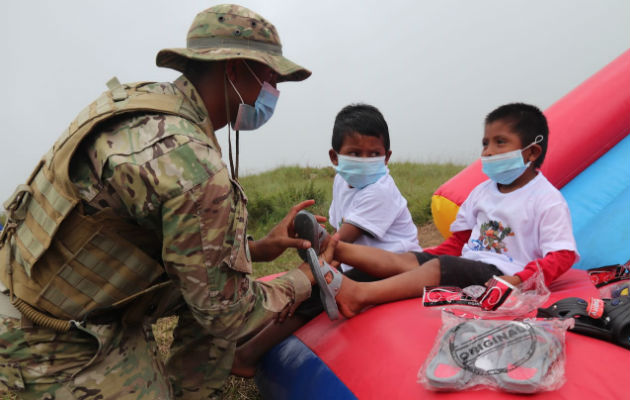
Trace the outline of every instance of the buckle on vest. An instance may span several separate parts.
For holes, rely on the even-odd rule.
[[[14,222],[23,220],[26,216],[27,207],[29,201],[32,194],[32,190],[29,186],[24,184],[19,184],[13,194],[2,204],[7,211],[9,221]]]

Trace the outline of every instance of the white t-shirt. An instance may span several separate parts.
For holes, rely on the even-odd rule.
[[[334,179],[332,201],[329,212],[329,223],[338,231],[344,222],[349,223],[368,233],[360,235],[353,243],[362,245],[371,246],[398,253],[412,251],[420,252],[422,249],[418,242],[417,228],[414,224],[407,206],[407,202],[398,189],[392,177],[388,173],[376,182],[361,189],[351,188],[341,176],[337,174]],[[346,271],[352,268],[342,263],[342,269]]]
[[[524,266],[532,260],[543,257],[550,252],[562,250],[574,251],[577,255],[576,243],[573,236],[570,213],[566,202],[562,195],[539,171],[537,176],[524,186],[510,193],[502,193],[498,190],[496,182],[489,180],[476,186],[461,206],[456,217],[450,228],[452,232],[472,230],[470,238],[462,250],[462,257],[495,265],[506,275],[512,275],[523,270]]]

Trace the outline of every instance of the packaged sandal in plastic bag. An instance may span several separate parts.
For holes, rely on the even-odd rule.
[[[418,373],[418,381],[430,390],[449,391],[488,388],[516,393],[533,393],[558,389],[564,383],[565,345],[565,332],[571,326],[574,320],[491,320],[463,318],[444,310],[442,316],[443,325],[439,332],[432,350]]]
[[[487,286],[474,285],[465,288],[438,286],[427,286],[424,291],[423,298],[423,305],[427,307],[442,306],[450,310],[457,310],[481,318],[515,318],[534,317],[537,309],[545,303],[550,295],[549,289],[545,286],[543,273],[539,271],[526,281],[515,287],[496,276],[488,282]]]

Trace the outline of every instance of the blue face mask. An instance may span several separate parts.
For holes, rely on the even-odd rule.
[[[508,152],[486,157],[481,157],[482,166],[482,170],[491,180],[500,184],[507,185],[512,183],[525,172],[525,170],[531,165],[531,161],[525,164],[522,156],[522,152],[533,145],[542,142],[543,139],[542,134],[536,137],[535,141],[524,148]]]
[[[238,131],[254,130],[265,124],[269,120],[273,114],[279,97],[280,92],[267,82],[261,83],[257,76],[256,76],[247,63],[244,63],[262,87],[256,100],[254,106],[245,104],[240,94],[231,80],[228,80],[238,95],[241,101],[233,128]]]
[[[351,186],[355,188],[361,189],[375,182],[387,173],[387,168],[385,164],[385,156],[377,157],[357,157],[338,155],[338,164],[335,169],[338,174]]]

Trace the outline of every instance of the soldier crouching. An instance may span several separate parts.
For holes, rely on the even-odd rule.
[[[173,83],[144,82],[124,85],[113,79],[108,84],[109,90],[82,111],[38,164],[28,180],[4,204],[9,217],[0,238],[0,382],[23,399],[135,399],[216,398],[231,369],[236,341],[257,331],[280,312],[310,296],[312,278],[297,269],[267,284],[250,280],[251,260],[272,260],[289,247],[308,247],[308,243],[292,237],[292,216],[313,202],[304,202],[294,207],[283,221],[258,243],[246,237],[247,215],[245,195],[237,180],[237,170],[224,165],[214,131],[228,125],[237,131],[255,129],[271,118],[279,93],[276,88],[277,82],[305,80],[311,72],[284,58],[276,27],[254,12],[236,5],[218,5],[198,14],[188,33],[186,48],[160,50],[156,64],[178,70],[184,74]],[[170,354],[164,364],[160,359],[152,329],[156,318],[171,314],[179,317]]]

